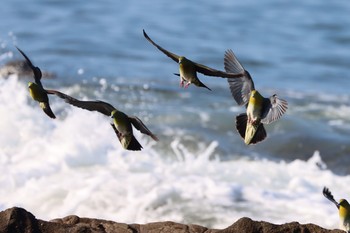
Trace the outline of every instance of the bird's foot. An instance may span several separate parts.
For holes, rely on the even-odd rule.
[[[247,120],[249,124],[254,125],[256,125],[260,122],[256,119],[247,118],[249,119]]]
[[[191,83],[189,81],[184,87],[184,88],[188,88]]]
[[[182,79],[180,82],[180,87],[183,88],[184,86],[184,81]]]

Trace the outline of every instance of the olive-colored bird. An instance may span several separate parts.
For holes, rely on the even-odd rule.
[[[115,132],[123,148],[129,150],[138,151],[143,148],[134,136],[133,133],[132,125],[138,130],[142,133],[147,135],[156,141],[160,140],[144,125],[144,124],[138,117],[134,116],[129,116],[113,107],[111,104],[101,101],[82,101],[74,98],[61,92],[52,90],[48,90],[48,94],[54,94],[63,99],[68,103],[74,106],[91,111],[97,111],[105,115],[113,118],[113,122],[111,125]]]
[[[350,231],[350,206],[348,202],[344,199],[340,199],[339,203],[336,201],[335,200],[329,189],[326,187],[324,187],[323,191],[323,195],[329,200],[333,203],[335,204],[338,209],[340,221],[340,225],[339,223],[341,229],[346,231],[349,233]]]
[[[277,120],[286,112],[288,105],[285,100],[278,98],[276,94],[273,95],[269,98],[264,98],[256,89],[255,91],[254,83],[248,71],[243,68],[243,67],[235,56],[232,50],[228,50],[225,52],[224,63],[226,72],[231,73],[238,73],[242,72],[245,74],[240,78],[231,78],[227,79],[229,84],[231,93],[238,105],[245,105],[247,109],[245,113],[241,114],[236,117],[236,127],[239,133],[247,145],[257,143],[265,139],[267,134],[263,125],[271,123]]]
[[[146,39],[166,55],[179,64],[179,74],[175,73],[175,75],[180,76],[180,86],[186,88],[192,83],[197,86],[206,88],[212,90],[209,88],[198,79],[197,72],[201,73],[208,76],[213,76],[225,78],[235,78],[244,76],[242,72],[238,73],[228,73],[214,69],[198,63],[192,61],[183,56],[180,56],[166,50],[157,44],[148,36],[143,29],[143,34]]]
[[[35,82],[29,82],[28,85],[30,95],[35,101],[39,102],[40,107],[41,107],[46,114],[51,118],[56,118],[50,107],[49,102],[48,94],[47,90],[44,89],[41,82],[42,74],[42,73],[39,67],[34,66],[30,60],[22,50],[17,47],[16,46],[17,49],[23,56],[26,60],[27,64],[29,65],[32,70],[34,74],[34,78]]]

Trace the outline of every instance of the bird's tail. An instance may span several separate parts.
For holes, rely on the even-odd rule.
[[[198,79],[197,80],[197,81],[192,84],[195,84],[197,86],[206,88],[211,91],[212,90],[208,87]]]
[[[239,115],[236,118],[236,128],[240,135],[245,141],[247,145],[251,144],[255,144],[265,139],[267,135],[264,126],[260,122],[257,126],[250,124],[248,125],[247,119],[247,115],[248,114],[244,113]],[[248,131],[247,133],[247,129],[248,127]]]
[[[133,135],[131,139],[131,140],[127,148],[127,150],[138,151],[140,151],[143,147],[141,145]]]
[[[130,141],[127,140],[127,137],[123,136],[117,129],[113,123],[110,124],[117,136],[124,149],[135,151],[140,151],[143,147],[141,145],[133,135],[130,136],[132,137],[128,137],[128,138]]]
[[[50,118],[54,119],[56,118],[50,107],[49,103],[41,102],[40,101],[40,106],[43,110]]]

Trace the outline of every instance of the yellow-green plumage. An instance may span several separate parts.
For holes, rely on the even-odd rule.
[[[182,56],[182,57],[179,58],[179,70],[181,82],[180,83],[181,86],[186,88],[191,84],[193,84],[200,87],[204,87],[210,90],[212,90],[205,85],[198,79],[196,66],[195,65],[193,62]]]
[[[231,93],[237,104],[246,106],[246,112],[236,116],[236,128],[246,144],[254,144],[264,140],[267,135],[265,130],[263,124],[269,124],[277,120],[286,112],[288,104],[285,100],[278,98],[276,94],[273,95],[269,98],[264,98],[256,89],[255,91],[254,83],[248,71],[245,70],[234,54],[232,50],[227,50],[224,59],[225,70],[229,73],[243,73],[243,76],[238,78],[227,78]]]
[[[34,83],[30,82],[29,81],[28,86],[30,95],[33,99],[34,100],[40,102],[46,102],[48,101],[48,97],[45,91],[41,87]]]
[[[217,70],[190,60],[183,56],[180,56],[167,50],[163,48],[157,44],[148,36],[143,29],[143,34],[146,39],[157,48],[167,56],[171,58],[171,59],[179,64],[179,74],[175,74],[180,76],[180,86],[186,88],[191,84],[212,90],[209,88],[198,79],[197,72],[201,73],[208,76],[212,76],[226,78],[235,78],[243,76],[243,72],[234,73],[234,72],[229,73]]]
[[[349,232],[350,230],[350,206],[348,202],[344,199],[341,199],[339,202],[339,211],[340,225],[341,229],[342,229]]]
[[[339,225],[340,229],[350,232],[350,206],[348,202],[344,199],[340,199],[339,203],[336,201],[335,200],[332,194],[328,188],[324,186],[323,191],[323,195],[330,201],[338,208],[338,212],[340,221]]]
[[[53,90],[46,90],[50,94],[54,94],[59,97],[63,99],[68,103],[74,106],[91,111],[97,111],[105,115],[113,118],[113,123],[112,121],[111,126],[116,134],[123,148],[129,150],[138,151],[143,148],[134,136],[133,133],[133,126],[142,133],[150,136],[153,140],[157,141],[159,140],[144,124],[138,117],[134,116],[129,116],[113,107],[112,105],[106,102],[100,101],[82,101],[74,98],[61,92]]]
[[[51,118],[56,118],[50,107],[49,103],[49,99],[46,90],[45,90],[41,87],[35,83],[29,82],[28,85],[30,95],[35,101],[39,102],[39,105],[47,115]]]
[[[124,113],[117,110],[113,110],[111,114],[112,119],[113,117],[113,122],[114,126],[117,131],[115,132],[118,132],[117,135],[123,148],[126,149],[128,149],[133,138],[133,130],[128,116]],[[140,147],[142,148],[141,144]]]
[[[41,83],[42,72],[41,71],[39,67],[34,66],[30,60],[22,50],[17,47],[16,47],[18,50],[23,56],[25,58],[28,65],[32,70],[33,71],[35,83],[31,82],[28,83],[29,92],[31,97],[36,101],[39,102],[40,107],[41,107],[46,114],[51,118],[56,118],[50,107],[49,103],[49,99],[47,93],[47,92],[43,87]]]
[[[246,112],[248,117],[245,135],[244,140],[245,144],[249,145],[254,137],[256,133],[259,128],[262,112],[263,98],[258,91],[254,90],[252,90],[250,96]]]

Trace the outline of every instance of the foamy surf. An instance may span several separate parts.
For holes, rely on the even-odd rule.
[[[26,85],[13,77],[0,81],[0,113],[2,117],[0,124],[0,167],[2,174],[0,178],[0,208],[4,209],[14,206],[23,207],[30,211],[38,218],[47,220],[74,214],[88,217],[109,219],[120,222],[139,223],[168,220],[185,223],[194,223],[215,228],[224,228],[243,216],[259,220],[264,220],[279,223],[294,221],[302,223],[313,223],[330,228],[337,228],[338,220],[336,207],[322,196],[322,186],[328,186],[337,199],[349,197],[350,188],[346,186],[350,181],[350,176],[338,176],[328,170],[319,153],[315,152],[307,161],[297,160],[288,163],[281,160],[256,159],[232,152],[232,160],[221,160],[216,149],[221,145],[216,141],[211,141],[194,152],[186,147],[180,139],[183,135],[178,135],[176,130],[166,132],[174,135],[167,150],[160,152],[155,149],[155,143],[138,133],[136,135],[145,149],[141,152],[132,152],[123,150],[108,123],[110,119],[99,114],[68,106],[62,101],[51,100],[51,106],[58,114],[57,120],[50,120],[33,100],[29,98]]]

